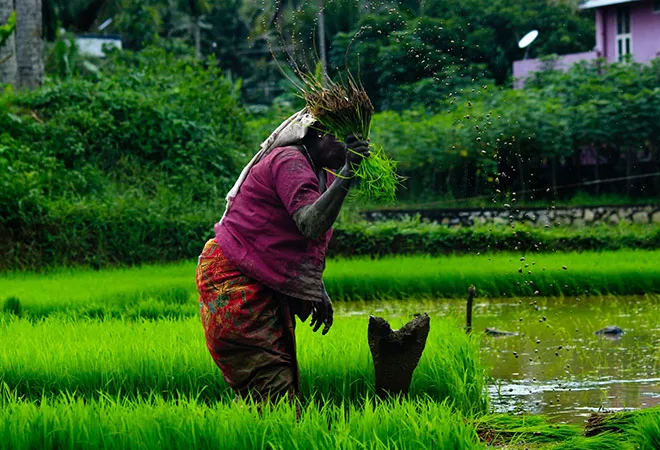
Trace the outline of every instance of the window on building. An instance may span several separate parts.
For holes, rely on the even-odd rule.
[[[622,7],[617,10],[617,24],[616,45],[618,62],[622,62],[625,58],[625,56],[632,53],[632,37],[631,28],[630,7]]]
[[[653,12],[656,13],[660,13],[660,0],[654,0],[653,5]]]

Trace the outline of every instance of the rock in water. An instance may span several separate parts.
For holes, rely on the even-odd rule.
[[[375,386],[377,395],[382,398],[388,395],[408,394],[413,373],[424,350],[430,327],[430,319],[427,313],[420,315],[415,314],[415,318],[398,330],[392,330],[388,322],[384,318],[370,316],[368,330],[368,341],[374,362],[375,374]]]
[[[510,332],[498,330],[494,328],[485,328],[485,334],[491,336],[499,337],[508,336],[518,336],[518,332]]]
[[[624,334],[624,331],[620,328],[616,326],[608,326],[606,327],[601,329],[595,332],[593,334],[602,335],[615,336],[619,336]]]

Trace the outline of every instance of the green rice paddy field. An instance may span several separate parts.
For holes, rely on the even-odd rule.
[[[422,298],[444,298],[465,297],[469,284],[475,284],[479,297],[551,296],[611,294],[628,295],[660,292],[660,250],[623,250],[614,252],[540,253],[529,255],[498,253],[493,254],[437,257],[404,257],[337,259],[329,261],[324,276],[326,287],[334,301]],[[13,296],[15,308],[34,316],[44,316],[56,311],[75,310],[95,315],[113,314],[118,312],[148,316],[197,314],[195,309],[187,307],[196,303],[196,293],[194,284],[195,262],[164,265],[150,265],[137,268],[95,271],[87,269],[59,270],[45,274],[11,273],[0,275],[0,301]]]
[[[554,420],[532,415],[495,414],[489,391],[493,371],[491,359],[482,357],[483,349],[493,346],[481,332],[467,336],[462,328],[461,299],[442,301],[460,306],[436,307],[435,297],[463,297],[469,284],[475,284],[484,303],[487,297],[509,297],[514,304],[538,303],[521,313],[500,302],[497,316],[521,324],[514,330],[532,338],[538,313],[548,315],[544,339],[569,337],[558,328],[563,319],[541,311],[554,305],[545,295],[624,294],[647,293],[648,304],[657,306],[660,289],[660,251],[629,251],[612,253],[538,254],[532,256],[505,254],[436,258],[397,258],[329,261],[326,282],[334,298],[353,302],[338,302],[335,324],[327,337],[312,333],[307,324],[299,324],[297,333],[304,402],[301,416],[297,421],[293,408],[285,403],[260,410],[251,404],[236,403],[206,349],[195,303],[194,263],[113,270],[61,270],[45,274],[16,273],[0,275],[0,301],[5,302],[0,317],[0,449],[69,448],[229,448],[234,449],[383,448],[476,449],[496,448],[617,449],[660,449],[660,406],[605,417],[593,435],[585,436],[585,424]],[[380,314],[398,328],[415,312],[430,311],[431,332],[407,399],[379,401],[373,399],[373,368],[366,337],[368,313]],[[529,345],[526,337],[503,346],[504,351]],[[387,298],[417,300],[398,303],[379,301]]]

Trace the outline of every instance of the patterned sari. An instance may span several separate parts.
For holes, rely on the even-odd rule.
[[[196,284],[200,296],[199,305],[207,346],[215,362],[222,372],[225,380],[242,399],[250,395],[256,399],[275,398],[286,396],[291,398],[299,396],[299,375],[295,349],[295,320],[288,300],[268,287],[243,275],[227,259],[215,240],[211,239],[206,244],[199,258],[196,274]]]

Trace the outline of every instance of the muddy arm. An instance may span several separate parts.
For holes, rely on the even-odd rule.
[[[346,196],[350,188],[353,174],[354,173],[347,162],[341,170],[338,177],[332,184],[314,203],[300,208],[293,215],[293,219],[301,233],[308,239],[314,240],[328,231],[337,218]]]

